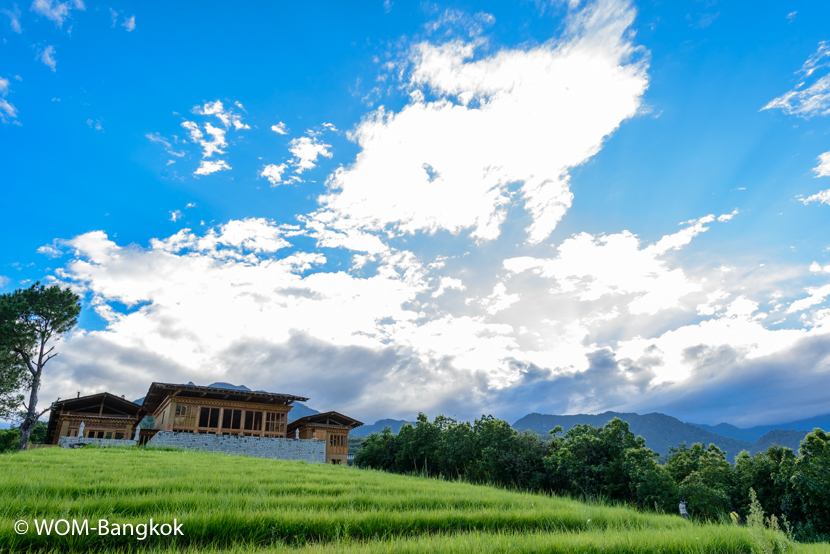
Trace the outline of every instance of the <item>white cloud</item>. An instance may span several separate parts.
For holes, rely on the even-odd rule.
[[[276,164],[269,164],[264,167],[260,174],[260,176],[267,178],[271,183],[272,187],[282,184],[282,175],[287,168],[287,164],[274,165]]]
[[[87,125],[91,128],[98,131],[103,131],[102,122],[104,120],[100,119],[96,120],[88,119],[87,121]]]
[[[423,42],[412,48],[407,84],[413,91],[409,104],[396,114],[379,108],[350,135],[362,147],[353,166],[338,170],[330,180],[331,193],[322,199],[330,209],[375,230],[392,224],[404,232],[471,229],[478,239],[496,239],[510,203],[521,200],[532,218],[527,240],[536,244],[549,235],[572,203],[567,170],[588,160],[622,121],[636,115],[648,82],[644,61],[631,61],[636,49],[626,33],[635,13],[626,2],[604,0],[569,16],[566,38],[533,47],[501,50],[490,55],[476,54],[484,42],[454,40],[440,44]],[[425,101],[427,91],[437,99]]]
[[[208,175],[215,172],[223,170],[231,170],[232,168],[223,160],[209,161],[211,160],[201,160],[200,165],[194,173],[196,175]]]
[[[301,137],[290,142],[289,150],[294,156],[293,162],[296,168],[296,173],[299,174],[306,170],[314,168],[319,156],[331,158],[333,154],[327,149],[332,146],[322,142],[313,137]]]
[[[1,76],[0,79],[0,119],[4,124],[8,123],[17,118],[18,112],[14,105],[5,100],[4,97],[7,96],[9,89],[9,81]]]
[[[818,159],[820,164],[816,167],[812,170],[817,173],[816,177],[821,177],[830,176],[830,152],[826,152],[819,155]]]
[[[45,17],[55,23],[58,28],[62,26],[66,18],[68,18],[72,9],[85,10],[85,4],[80,0],[76,0],[64,2],[60,2],[55,0],[34,0],[31,6],[30,10],[41,16]]]
[[[42,63],[49,67],[54,73],[56,70],[55,49],[54,46],[50,45],[38,53],[38,57]]]
[[[250,126],[241,122],[241,116],[235,113],[231,110],[225,110],[223,103],[219,100],[207,103],[202,106],[197,106],[193,108],[193,112],[202,115],[214,115],[219,119],[227,129],[233,126],[235,130],[250,129]]]
[[[1,275],[0,276],[0,288],[7,286],[11,281],[11,279],[5,276]]]
[[[456,290],[462,291],[466,290],[466,287],[460,279],[449,277],[441,277],[439,287],[436,291],[432,293],[432,297],[435,298],[442,296],[447,290],[455,289]]]
[[[183,213],[179,210],[169,211],[170,215],[170,221],[175,222],[183,217]]]
[[[827,265],[823,267],[815,261],[810,265],[809,270],[814,273],[830,273],[830,265]]]
[[[492,294],[485,298],[481,303],[488,313],[492,315],[508,308],[515,303],[519,301],[521,295],[517,294],[506,294],[506,287],[504,283],[497,283],[493,289]]]
[[[338,130],[333,123],[323,123],[322,125],[324,128],[329,130],[333,132],[338,132]]]
[[[828,189],[817,193],[801,200],[805,205],[813,202],[817,202],[826,204],[830,204],[830,189]]]
[[[280,122],[276,125],[272,125],[270,129],[276,133],[283,135],[286,135],[288,131],[285,124],[286,123]]]
[[[185,152],[181,151],[176,151],[173,147],[170,141],[166,138],[162,136],[157,132],[153,133],[146,133],[145,137],[152,142],[160,144],[164,146],[166,152],[171,155],[180,158],[185,156]],[[196,130],[198,131],[198,127]]]
[[[20,34],[22,33],[22,29],[20,23],[20,18],[21,14],[20,10],[15,3],[12,10],[6,9],[8,8],[0,9],[0,12],[10,18],[10,26],[13,32]]]
[[[688,281],[682,269],[670,269],[666,261],[659,258],[670,250],[680,248],[691,241],[692,237],[707,230],[701,222],[714,220],[713,215],[695,221],[693,225],[674,234],[665,236],[654,244],[641,249],[639,239],[629,232],[597,237],[582,232],[562,242],[558,249],[557,257],[550,259],[523,257],[504,260],[504,267],[512,273],[521,273],[529,270],[543,278],[555,280],[555,284],[550,289],[552,293],[566,293],[583,302],[591,302],[608,295],[621,295],[629,298],[628,311],[632,314],[655,314],[660,311],[679,307],[681,298],[700,289],[700,285]]]
[[[135,17],[134,15],[128,18],[124,18],[126,19],[122,25],[126,30],[127,32],[131,32],[136,28]]]
[[[224,128],[214,126],[210,121],[204,123],[204,133],[197,122],[191,121],[185,121],[180,125],[187,130],[191,141],[202,147],[202,158],[211,158],[216,154],[223,155],[227,152],[223,149],[229,146],[225,135],[232,125],[236,131],[251,128],[241,122],[241,117],[230,109],[226,110],[220,100],[193,107],[192,112],[199,115],[214,116],[219,119]],[[203,159],[199,167],[193,174],[198,175],[206,175],[221,170],[228,170],[232,169],[223,159],[214,161]],[[205,134],[212,136],[211,141],[205,140]]]
[[[38,254],[39,253],[53,258],[62,256],[64,253],[52,245],[43,245],[37,249]]]
[[[716,219],[720,222],[726,222],[730,220],[736,215],[740,212],[737,208],[732,211],[732,212],[728,214],[723,214],[721,215]]]
[[[830,67],[825,58],[830,57],[830,41],[821,41],[817,50],[803,65],[796,75],[803,79],[794,89],[774,99],[764,106],[761,110],[774,109],[780,109],[786,113],[806,118],[818,115],[825,115],[830,113],[830,73],[819,78],[805,89],[806,81],[813,77],[816,71]]]
[[[793,313],[807,309],[815,305],[823,303],[825,299],[830,293],[830,285],[824,285],[820,287],[810,287],[806,289],[810,296],[791,303],[786,313]]]

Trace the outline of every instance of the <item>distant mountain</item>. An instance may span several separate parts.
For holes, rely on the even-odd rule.
[[[719,435],[695,425],[683,422],[666,414],[654,413],[642,415],[634,413],[618,413],[609,411],[601,414],[557,415],[530,414],[513,423],[513,427],[518,430],[531,430],[545,437],[557,425],[562,426],[565,432],[577,424],[589,424],[600,426],[617,417],[629,423],[630,430],[635,434],[643,437],[648,447],[662,455],[666,455],[671,447],[675,447],[685,442],[689,446],[696,442],[706,444],[713,443],[727,452],[728,460],[734,461],[735,456],[743,450],[753,453],[764,450],[774,443],[797,450],[807,431],[772,431],[752,442]]]
[[[817,427],[826,430],[830,430],[830,414],[826,414],[820,416],[792,422],[779,424],[752,427],[744,429],[726,423],[722,423],[713,426],[704,424],[690,423],[697,426],[723,436],[752,442],[757,440],[762,436],[771,431],[778,430],[811,431]]]
[[[206,386],[213,388],[217,388],[226,389],[248,391],[252,390],[243,385],[239,385],[239,386],[224,382],[216,382]],[[188,382],[189,385],[196,386],[192,382]]]
[[[321,412],[308,407],[304,403],[296,402],[291,405],[293,406],[291,410],[288,414],[288,423],[307,416],[317,414]]]
[[[415,423],[404,420],[382,419],[370,425],[365,425],[357,428],[351,431],[350,435],[353,436],[365,437],[373,433],[381,433],[384,427],[390,427],[393,433],[397,434],[404,423]]]

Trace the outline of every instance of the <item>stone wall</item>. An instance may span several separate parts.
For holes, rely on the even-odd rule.
[[[112,447],[135,446],[137,442],[132,440],[113,439],[95,438],[79,437],[63,436],[59,438],[58,446],[65,448],[77,448],[86,445],[95,445],[103,447]]]
[[[297,439],[227,435],[203,434],[195,433],[160,431],[147,442],[147,447],[172,447],[204,451],[282,460],[301,461],[312,463],[326,463],[326,441]]]

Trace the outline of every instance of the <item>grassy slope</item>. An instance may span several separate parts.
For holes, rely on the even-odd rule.
[[[108,551],[113,548],[252,551],[251,546],[266,551],[304,551],[381,552],[386,551],[541,552],[750,552],[754,540],[748,531],[730,526],[692,524],[675,516],[643,514],[629,509],[589,505],[565,499],[339,467],[275,461],[193,452],[122,449],[42,450],[0,456],[0,552],[35,549],[62,552]],[[140,543],[133,538],[88,536],[37,536],[32,519],[89,519],[91,524],[101,518],[124,523],[145,523],[151,516],[155,522],[184,522],[184,538],[154,537]],[[21,518],[29,522],[30,533],[17,536],[12,525]]]

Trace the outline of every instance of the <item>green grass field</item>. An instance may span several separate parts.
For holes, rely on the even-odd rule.
[[[194,552],[574,552],[763,552],[760,547],[773,541],[772,534],[753,535],[750,530],[729,525],[700,525],[669,515],[644,514],[630,509],[585,504],[572,500],[457,483],[339,467],[192,452],[134,449],[96,449],[67,450],[54,448],[0,456],[0,552],[109,552],[113,551]],[[88,520],[91,528],[102,518],[112,524],[179,521],[184,536],[151,536],[140,542],[136,536],[66,535],[38,535],[33,520]],[[793,551],[830,553],[830,545],[783,545]],[[16,521],[26,520],[30,531],[21,535],[14,531]]]

